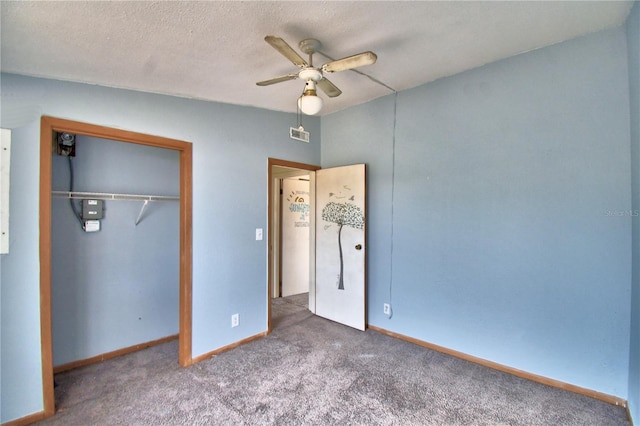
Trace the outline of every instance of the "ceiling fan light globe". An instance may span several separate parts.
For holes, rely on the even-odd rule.
[[[315,115],[320,112],[323,105],[323,102],[321,98],[315,95],[302,95],[298,100],[298,105],[300,109],[304,114],[309,115]]]

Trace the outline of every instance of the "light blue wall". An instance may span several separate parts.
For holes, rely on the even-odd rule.
[[[389,206],[385,207],[379,220],[371,217],[368,228],[369,254],[368,323],[373,325],[533,373],[625,398],[628,390],[631,259],[631,217],[618,217],[614,212],[630,210],[629,109],[626,41],[623,27],[524,54],[398,94],[395,145],[395,181],[393,195],[389,184],[392,138],[389,132],[393,108],[393,96],[322,118],[322,166],[361,161],[369,163],[369,198],[385,204],[393,197],[393,222],[389,221]],[[388,246],[392,243],[392,319],[384,317],[381,304],[389,299],[389,282],[376,278],[377,269],[390,268],[384,252],[372,249],[372,243]],[[370,204],[369,215],[379,214]]]
[[[255,241],[255,229],[267,227],[267,158],[271,157],[313,164],[320,164],[320,119],[316,117],[305,118],[305,128],[311,132],[311,144],[294,141],[288,137],[288,128],[296,123],[295,115],[250,108],[77,84],[3,74],[1,81],[2,105],[0,126],[14,130],[12,146],[11,254],[3,257],[1,289],[2,311],[2,380],[1,423],[42,410],[39,310],[38,201],[40,115],[47,115],[193,142],[193,357],[267,330],[267,241]],[[240,327],[230,329],[230,315],[240,313]]]
[[[1,396],[0,407],[1,422],[24,416],[42,410],[42,378],[41,367],[40,334],[38,231],[38,209],[39,195],[38,191],[39,167],[38,155],[39,147],[39,123],[12,128],[10,208],[10,237],[9,254],[1,255],[2,271],[0,286],[1,299],[0,350],[2,354],[0,369]],[[3,121],[1,127],[7,126]]]
[[[83,231],[66,198],[52,198],[52,309],[54,366],[60,365],[161,338],[178,333],[179,265],[179,202],[153,202],[148,205],[138,226],[134,224],[143,205],[142,201],[105,201],[105,217],[101,222],[101,231],[89,234]],[[78,135],[76,157],[72,159],[76,191],[179,196],[179,151],[87,137]],[[69,191],[69,157],[53,156],[53,190]]]
[[[255,109],[2,74],[2,127],[13,128],[11,254],[2,257],[1,271],[2,359],[2,422],[42,410],[38,278],[38,179],[39,119],[42,114],[185,140],[194,143],[194,175],[193,356],[200,355],[266,329],[266,243],[254,241],[254,228],[266,228],[267,157],[319,164],[322,132],[322,166],[368,163],[369,323],[534,373],[630,399],[637,422],[637,364],[628,360],[638,353],[637,343],[630,351],[632,257],[631,217],[615,213],[632,209],[630,148],[637,159],[638,141],[629,146],[629,85],[625,28],[592,35],[515,57],[397,95],[397,126],[394,134],[394,95],[321,118],[309,118],[305,124],[313,139],[309,145],[288,140],[287,128],[295,122],[295,116]],[[389,320],[382,313],[382,303],[391,300],[395,313]],[[633,208],[637,208],[637,160],[634,165]],[[229,316],[239,311],[241,327],[230,329]],[[628,30],[637,32],[637,4]],[[631,85],[631,99],[637,113],[637,85]],[[638,298],[638,280],[634,271],[634,300]],[[636,302],[632,332],[638,333]],[[638,254],[638,239],[633,240],[633,251]]]
[[[373,322],[372,318],[380,317],[377,312],[382,313],[383,304],[389,301],[389,288],[391,276],[391,237],[393,230],[392,216],[393,136],[394,123],[393,116],[395,95],[390,95],[366,104],[322,117],[322,133],[323,137],[322,164],[324,168],[353,164],[366,163],[367,211],[367,305],[369,324],[383,326]]]
[[[631,126],[631,154],[632,176],[632,211],[636,214],[632,216],[633,222],[633,244],[632,248],[633,262],[632,276],[631,317],[629,386],[629,394],[628,398],[630,411],[636,424],[640,424],[640,214],[640,154],[640,3],[636,1],[627,22],[627,38],[629,57],[629,67]]]

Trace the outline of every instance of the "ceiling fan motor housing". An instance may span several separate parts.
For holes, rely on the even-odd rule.
[[[299,78],[305,81],[307,81],[311,80],[315,82],[316,82],[322,79],[322,75],[321,71],[315,68],[310,67],[306,67],[300,71],[298,75]]]

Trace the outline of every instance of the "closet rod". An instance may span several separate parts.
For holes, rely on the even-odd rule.
[[[57,197],[77,199],[84,198],[100,199],[105,200],[128,201],[178,201],[180,197],[174,196],[144,195],[134,194],[99,193],[95,192],[82,192],[56,191],[52,191],[52,196]]]

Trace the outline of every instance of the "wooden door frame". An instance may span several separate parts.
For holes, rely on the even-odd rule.
[[[180,192],[179,209],[180,213],[179,306],[179,364],[185,368],[193,363],[192,358],[192,143],[139,133],[51,117],[43,116],[41,120],[40,153],[40,183],[39,218],[40,236],[39,247],[40,269],[40,308],[44,417],[55,415],[55,408],[52,337],[51,272],[51,201],[52,179],[52,143],[54,132],[64,132],[105,139],[175,150],[180,152]]]
[[[307,164],[272,158],[268,158],[268,244],[268,267],[267,296],[268,326],[267,331],[269,334],[272,330],[271,313],[271,293],[273,282],[273,263],[274,255],[273,242],[276,236],[271,225],[274,206],[273,205],[273,174],[272,172],[273,166],[278,166],[311,171],[314,172],[322,168],[318,166]]]

